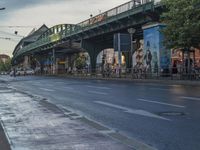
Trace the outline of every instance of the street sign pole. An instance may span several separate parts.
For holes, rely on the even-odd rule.
[[[122,64],[121,57],[121,38],[120,40],[121,36],[120,38],[120,33],[118,33],[118,56],[119,70],[119,77],[121,77],[121,62]]]
[[[118,35],[118,58],[119,68],[121,68],[121,46],[120,33]]]
[[[130,56],[129,60],[130,59],[131,73],[133,72],[133,62],[132,58],[133,52],[133,35],[136,31],[137,30],[133,28],[129,28],[128,31],[131,37],[131,45]]]
[[[53,61],[52,59],[53,63],[53,74],[57,73],[56,72],[56,62],[55,53],[55,49],[53,49]]]

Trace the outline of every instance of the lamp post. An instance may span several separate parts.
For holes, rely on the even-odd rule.
[[[132,61],[133,47],[133,35],[136,31],[137,30],[133,28],[129,28],[128,31],[129,35],[130,33],[131,41],[131,45],[130,56],[129,60],[130,59],[131,73],[132,73],[133,66]]]

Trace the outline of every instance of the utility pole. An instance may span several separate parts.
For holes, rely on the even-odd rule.
[[[131,72],[132,74],[133,66],[133,62],[132,58],[133,52],[133,35],[136,31],[137,30],[133,28],[129,28],[128,31],[130,35],[131,39],[131,49],[129,55],[130,53],[129,60],[130,60]]]
[[[53,53],[52,55],[53,67],[52,65],[53,69],[52,67],[53,71],[53,75],[56,74],[56,60],[55,53],[55,49],[53,49],[52,52]]]

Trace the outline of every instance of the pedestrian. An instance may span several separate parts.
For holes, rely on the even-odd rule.
[[[13,72],[13,76],[16,77],[16,69],[14,67]]]
[[[120,69],[118,63],[116,66],[115,73],[116,71],[116,76],[119,77],[120,73]]]
[[[173,74],[177,74],[178,71],[177,66],[177,61],[174,61],[172,71]]]
[[[179,73],[179,75],[182,71],[182,66],[181,61],[178,61],[177,64],[177,73]]]

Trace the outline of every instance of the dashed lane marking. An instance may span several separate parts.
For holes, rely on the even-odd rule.
[[[185,97],[183,96],[179,98],[182,98],[180,99],[192,100],[196,101],[200,101],[200,98],[198,97]]]
[[[44,91],[52,92],[56,90],[54,90],[45,88],[38,88]]]
[[[163,88],[148,88],[151,90],[156,90],[165,91],[169,91],[171,89]]]
[[[136,100],[145,102],[158,104],[163,105],[175,107],[181,108],[185,108],[185,106],[173,104],[161,102],[149,100],[143,99],[138,99]]]
[[[88,93],[96,94],[103,95],[108,95],[108,93],[96,91],[88,91]]]
[[[55,83],[61,84],[65,82],[58,81],[56,82]]]
[[[62,87],[62,89],[70,90],[74,90],[74,88],[70,87]]]
[[[105,90],[109,90],[112,89],[108,87],[96,86],[87,85],[87,87],[92,88],[101,89]]]
[[[122,110],[124,112],[131,114],[143,116],[148,117],[159,119],[170,121],[171,121],[171,120],[157,115],[152,113],[145,110],[139,109],[133,109],[126,107],[114,104],[101,101],[93,101],[96,103],[110,107]]]

